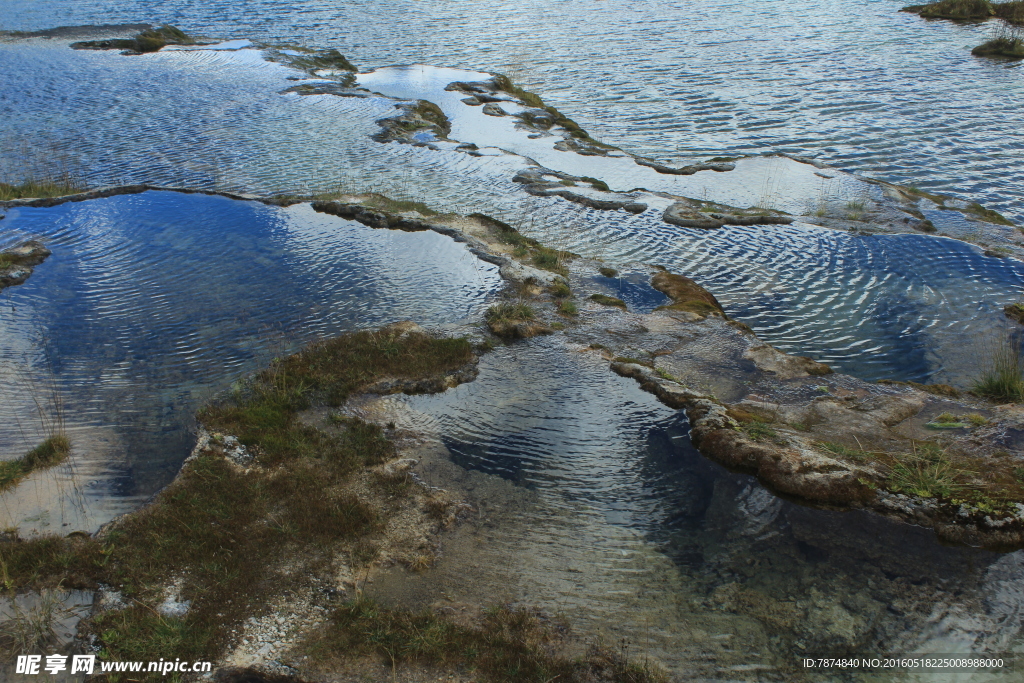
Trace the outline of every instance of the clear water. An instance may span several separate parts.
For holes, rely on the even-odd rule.
[[[528,162],[515,154],[475,157],[454,150],[454,144],[438,149],[372,142],[377,119],[395,113],[393,99],[281,94],[295,83],[296,72],[264,60],[256,50],[181,50],[129,58],[112,52],[72,51],[57,39],[31,39],[0,43],[0,58],[9,87],[0,97],[0,167],[10,176],[18,169],[58,162],[80,170],[91,185],[138,182],[262,192],[298,192],[333,189],[374,190],[420,199],[437,208],[462,212],[481,211],[504,218],[551,244],[620,265],[636,261],[661,264],[692,276],[716,294],[729,312],[752,326],[764,339],[786,350],[828,362],[838,370],[869,379],[890,378],[971,384],[994,338],[1009,328],[1000,308],[1021,296],[1024,272],[1016,262],[984,257],[976,247],[922,236],[862,237],[804,225],[736,227],[707,232],[668,225],[659,216],[667,200],[644,194],[653,207],[641,215],[593,210],[561,199],[530,197],[510,178]],[[452,79],[481,77],[476,73],[415,67],[381,70],[360,77],[369,86],[395,96],[430,96],[447,109],[457,135],[486,144],[486,139],[564,170],[601,177],[623,190],[638,186],[748,205],[768,191],[788,208],[798,210],[828,187],[855,193],[870,188],[849,175],[830,180],[815,176],[813,167],[781,159],[751,159],[729,173],[702,172],[693,176],[663,176],[626,158],[598,159],[553,150],[551,139],[532,140],[506,120],[485,116],[442,88]]]
[[[770,496],[748,478],[727,474],[696,455],[687,441],[685,420],[584,354],[547,339],[497,350],[484,359],[479,380],[439,396],[384,399],[408,408],[407,423],[433,434],[471,471],[491,473],[534,496],[475,546],[472,566],[455,552],[430,575],[484,599],[510,590],[523,599],[564,611],[588,630],[633,638],[682,678],[764,680],[786,658],[812,647],[957,653],[1020,650],[1022,557],[942,548],[928,532],[861,515],[808,510]],[[528,198],[510,178],[527,163],[514,155],[474,157],[451,150],[373,143],[376,119],[394,112],[392,99],[281,95],[296,74],[250,51],[170,51],[139,57],[71,51],[58,39],[0,41],[0,175],[64,165],[94,184],[141,181],[257,192],[293,192],[345,186],[423,199],[437,208],[492,213],[555,245],[620,264],[657,262],[696,277],[768,341],[861,376],[965,382],[977,366],[984,337],[1007,329],[999,308],[1023,291],[1020,264],[983,257],[973,246],[916,236],[866,238],[804,226],[731,228],[708,234],[665,225],[656,207],[638,216],[587,210],[559,199]],[[364,68],[416,62],[477,70],[509,71],[604,141],[668,161],[733,152],[781,151],[820,157],[845,169],[980,201],[1018,219],[1024,218],[1021,67],[969,57],[992,28],[921,21],[891,0],[808,4],[703,2],[340,2],[268,3],[11,0],[0,11],[6,30],[137,20],[172,23],[216,38],[259,39],[338,48]],[[298,207],[285,210],[209,197],[149,193],[53,208],[12,211],[0,224],[0,240],[45,237],[55,253],[24,285],[3,292],[0,359],[9,391],[0,410],[0,439],[13,456],[37,440],[31,395],[53,375],[66,397],[76,451],[72,468],[32,480],[2,501],[9,518],[29,529],[92,525],[133,507],[171,478],[188,448],[187,419],[201,399],[311,337],[406,318],[449,326],[478,313],[498,283],[494,269],[438,235],[378,232]],[[667,189],[764,195],[767,185],[784,185],[779,200],[802,202],[823,192],[807,169],[760,158],[741,165],[740,173],[655,178]],[[733,583],[783,603],[800,618],[786,628],[724,598]],[[616,190],[646,185],[655,176],[617,161],[602,167]],[[606,283],[637,307],[651,306],[638,283]],[[501,146],[560,159],[521,136],[504,136]],[[574,171],[596,166],[565,156]]]
[[[585,633],[600,633],[608,644],[629,638],[634,656],[650,655],[670,668],[676,680],[790,680],[797,657],[810,652],[1003,652],[1019,648],[1021,592],[1019,579],[1024,553],[1005,555],[939,545],[930,532],[862,513],[813,510],[775,498],[748,476],[731,474],[701,457],[688,441],[686,417],[663,406],[629,380],[614,376],[596,354],[548,338],[497,349],[483,358],[478,379],[437,396],[386,397],[363,409],[438,439],[462,467],[495,476],[530,494],[513,495],[485,477],[471,477],[462,482],[480,501],[479,521],[470,521],[460,537],[444,543],[438,567],[418,578],[401,571],[372,588],[381,598],[450,605],[508,599],[555,608]],[[746,599],[730,603],[727,596],[740,585]]]
[[[64,25],[146,21],[165,22],[217,38],[248,38],[338,48],[362,68],[417,62],[478,70],[511,72],[602,140],[664,160],[772,151],[815,156],[848,170],[980,201],[1018,219],[1024,219],[1024,138],[1024,73],[1022,65],[974,58],[968,52],[997,29],[996,24],[957,25],[898,12],[904,0],[843,0],[796,4],[779,0],[668,0],[640,3],[617,0],[485,0],[470,3],[451,0],[305,0],[293,3],[258,0],[241,5],[224,0],[82,0],[71,5],[60,0],[8,0],[0,10],[2,28],[29,30]]]
[[[268,362],[271,357],[292,354],[303,342],[410,318],[426,326],[451,325],[475,316],[501,283],[495,266],[479,261],[458,244],[433,232],[406,233],[372,229],[298,205],[285,209],[213,196],[167,192],[148,192],[52,207],[9,210],[0,225],[0,245],[31,237],[45,240],[54,254],[23,284],[0,294],[0,364],[5,388],[0,410],[0,445],[12,458],[32,448],[42,437],[34,396],[50,414],[49,389],[54,382],[61,395],[75,452],[70,468],[38,473],[3,498],[8,523],[35,530],[67,524],[89,529],[138,504],[170,481],[193,445],[190,417],[202,402]],[[60,506],[50,496],[61,491]]]

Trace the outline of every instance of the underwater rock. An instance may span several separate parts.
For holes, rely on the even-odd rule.
[[[639,202],[630,194],[611,192],[606,184],[598,179],[573,175],[540,167],[532,167],[518,172],[513,178],[513,182],[522,184],[526,192],[534,196],[546,197],[557,196],[572,202],[600,210],[614,210],[623,209],[631,213],[641,213],[647,209],[647,204]],[[589,186],[589,190],[602,194],[595,196],[581,193]],[[574,191],[573,187],[581,187],[580,191]]]
[[[32,273],[34,267],[42,263],[52,252],[39,241],[30,240],[0,253],[0,290],[10,286],[14,286],[24,283]]]

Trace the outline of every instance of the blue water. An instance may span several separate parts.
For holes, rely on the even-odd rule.
[[[0,241],[6,243],[31,237],[42,239],[54,253],[24,284],[0,293],[0,365],[14,383],[0,409],[0,443],[12,454],[30,448],[38,435],[25,427],[24,409],[39,378],[54,374],[74,429],[113,428],[117,433],[91,495],[102,501],[109,495],[135,500],[153,493],[169,481],[192,446],[191,416],[201,402],[279,356],[288,355],[310,340],[407,319],[429,326],[457,323],[478,314],[501,282],[494,266],[479,261],[460,245],[433,232],[406,233],[372,229],[298,205],[286,209],[214,196],[152,191],[48,208],[12,209],[0,223]]]

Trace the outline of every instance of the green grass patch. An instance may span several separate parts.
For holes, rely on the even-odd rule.
[[[504,75],[498,75],[493,79],[496,86],[500,89],[515,96],[528,106],[532,107],[541,108],[545,106],[542,98],[534,93],[525,90],[515,85],[509,77]]]
[[[661,378],[670,381],[679,382],[678,378],[661,368],[655,368],[655,373]]]
[[[578,314],[578,308],[573,301],[567,299],[561,301],[558,306],[558,312],[563,315],[568,316],[574,316]]]
[[[182,45],[188,45],[195,44],[195,40],[176,27],[169,25],[165,25],[154,29],[146,30],[129,39],[117,39],[79,42],[73,43],[71,47],[77,49],[120,49],[138,53],[149,53],[158,51],[169,44]]]
[[[631,662],[619,653],[594,646],[585,656],[570,658],[558,654],[558,645],[565,637],[567,626],[532,610],[502,605],[489,610],[478,627],[458,625],[431,612],[415,612],[387,609],[366,599],[344,605],[333,612],[326,628],[307,645],[314,659],[328,668],[332,660],[357,655],[377,656],[387,665],[417,663],[437,667],[464,667],[472,671],[483,681],[499,683],[548,683],[552,681],[606,681],[610,683],[653,683],[667,680],[662,672],[640,662]]]
[[[485,321],[492,325],[501,324],[513,324],[518,322],[531,321],[535,319],[536,315],[532,307],[525,303],[519,302],[505,301],[490,307],[485,314]]]
[[[68,174],[55,177],[33,180],[29,180],[16,184],[0,182],[0,201],[6,201],[19,199],[42,198],[56,197],[79,193],[84,190],[84,186],[77,180]]]
[[[748,436],[757,441],[774,438],[778,436],[777,432],[765,421],[755,417],[750,421],[741,424],[741,428]]]
[[[282,593],[298,578],[267,563],[275,558],[300,556],[307,567],[329,562],[342,548],[381,528],[380,513],[349,487],[353,470],[392,458],[395,450],[381,428],[356,419],[334,420],[328,433],[298,421],[298,411],[317,404],[338,405],[353,392],[383,378],[423,379],[454,370],[473,360],[472,347],[466,339],[439,339],[423,334],[384,330],[353,333],[312,345],[255,376],[243,389],[199,411],[198,418],[210,431],[233,433],[256,457],[259,468],[242,470],[214,452],[190,460],[176,479],[150,505],[119,520],[101,537],[0,539],[0,579],[9,592],[59,584],[69,587],[94,588],[102,582],[120,589],[131,603],[129,609],[100,615],[85,628],[100,639],[103,657],[123,660],[165,658],[208,659],[218,653],[240,621],[267,609],[267,596]],[[181,620],[158,616],[154,607],[162,601],[164,587],[175,581],[181,582],[181,599],[192,601],[192,607]],[[53,457],[41,450],[32,457],[43,463]]]
[[[439,212],[431,208],[422,201],[393,199],[377,193],[373,193],[362,203],[368,207],[375,208],[392,213],[397,213],[416,212],[424,216],[434,216],[439,215]],[[319,196],[315,199],[321,199]]]
[[[992,5],[988,0],[940,0],[942,1],[923,5],[914,5],[903,8],[901,11],[917,13],[923,18],[932,19],[943,19],[959,21],[984,20],[992,16],[994,12]]]
[[[815,447],[823,451],[846,458],[859,461],[863,461],[869,459],[873,454],[865,450],[851,448],[838,443],[825,441],[814,443]]]
[[[34,471],[52,467],[64,461],[70,452],[71,445],[67,436],[63,434],[55,434],[46,438],[37,446],[20,458],[10,461],[0,461],[0,492],[8,490],[16,485]]]
[[[579,179],[588,183],[595,189],[607,192],[609,192],[610,188],[605,181],[595,178],[587,176],[584,176]]]
[[[588,298],[604,306],[616,307],[627,310],[627,305],[621,299],[598,293],[592,295]]]
[[[617,277],[619,273],[616,269],[609,267],[600,267],[598,270],[601,275],[605,277],[612,278]]]
[[[1019,348],[1016,344],[1008,341],[1003,341],[992,351],[988,368],[976,382],[973,389],[975,393],[995,401],[1018,402],[1024,400],[1024,377]]]
[[[996,211],[986,208],[977,202],[969,204],[966,210],[967,212],[976,216],[987,222],[1010,226],[1014,224]],[[1024,57],[1024,51],[1018,55]],[[1021,41],[1017,39],[1018,47]]]
[[[570,253],[541,246],[538,246],[533,249],[531,261],[535,267],[557,273],[564,276],[568,276],[568,271],[564,264],[566,260],[572,257]]]
[[[572,293],[570,285],[565,280],[558,280],[548,288],[549,293],[556,298],[568,298]]]
[[[994,3],[993,8],[996,16],[1012,24],[1019,25],[1024,25],[1024,0],[1016,0],[1012,2]]]

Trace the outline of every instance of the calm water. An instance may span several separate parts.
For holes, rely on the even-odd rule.
[[[729,228],[708,234],[666,225],[657,207],[634,217],[526,195],[510,178],[534,155],[546,164],[605,178],[619,191],[635,187],[754,200],[768,184],[783,185],[777,200],[798,206],[824,191],[807,169],[763,158],[744,163],[735,174],[659,177],[624,160],[598,161],[558,153],[445,102],[460,137],[497,140],[514,154],[487,156],[372,142],[377,120],[394,112],[393,99],[284,95],[297,73],[265,61],[253,50],[165,52],[139,57],[70,50],[58,40],[0,42],[0,176],[64,165],[91,183],[146,182],[262,192],[369,188],[425,200],[437,208],[492,213],[553,244],[622,265],[638,261],[664,264],[699,279],[766,340],[861,376],[969,382],[988,336],[1008,329],[999,307],[1024,291],[1024,267],[959,243],[916,236],[865,238],[806,226]],[[387,398],[407,424],[437,437],[467,469],[493,474],[531,496],[476,553],[477,566],[507,567],[505,575],[475,574],[457,557],[437,570],[470,595],[504,592],[564,612],[591,631],[635,638],[683,678],[764,680],[798,651],[1002,652],[1020,649],[1022,557],[940,547],[930,533],[863,515],[806,510],[770,495],[748,478],[729,474],[694,453],[685,420],[591,357],[550,338],[499,349],[484,358],[479,380],[437,396]],[[1024,171],[1021,67],[973,59],[968,53],[992,28],[921,21],[890,1],[805,4],[591,0],[572,2],[148,2],[8,0],[0,9],[4,29],[135,21],[167,22],[218,38],[250,38],[339,48],[364,68],[412,62],[511,73],[604,140],[667,161],[720,154],[777,151],[816,156],[846,169],[977,200],[1021,220]],[[406,318],[456,331],[481,311],[500,283],[494,268],[437,234],[376,231],[299,206],[283,209],[214,197],[151,192],[47,209],[19,209],[0,221],[0,245],[33,236],[47,240],[55,254],[27,282],[0,295],[0,371],[8,390],[0,407],[0,444],[13,458],[40,437],[33,399],[54,382],[65,397],[75,451],[70,466],[33,478],[2,499],[5,515],[25,529],[89,528],[136,505],[172,478],[189,447],[188,416],[213,392],[309,339]],[[362,77],[387,95],[443,99],[439,71],[417,68]],[[642,308],[654,303],[636,280],[602,283]]]
[[[630,638],[634,653],[652,655],[670,667],[677,680],[792,680],[795,658],[806,652],[870,651],[965,652],[1018,650],[1024,552],[1006,555],[940,546],[930,532],[865,514],[812,510],[775,498],[749,477],[731,474],[701,457],[688,441],[686,417],[660,404],[631,381],[610,374],[597,356],[549,337],[495,350],[482,359],[478,380],[436,396],[386,397],[376,402],[378,414],[441,440],[459,465],[511,481],[532,495],[512,496],[484,478],[469,479],[481,501],[481,515],[491,517],[467,539],[446,543],[437,569],[416,580],[403,573],[375,588],[384,596],[394,593],[427,604],[507,598],[554,606],[580,628],[602,634],[607,643]]]
[[[79,0],[8,0],[0,10],[0,25],[7,29],[40,29],[63,25],[148,21],[169,23],[217,38],[252,38],[340,49],[362,68],[413,62],[512,73],[603,140],[668,161],[698,155],[776,151],[815,156],[849,170],[980,201],[1019,219],[1024,219],[1024,106],[1023,65],[972,58],[968,50],[986,39],[997,25],[955,25],[897,12],[904,0],[839,0],[795,4],[781,0],[665,0],[641,3],[618,0],[482,0],[474,3],[451,0],[305,0],[293,3],[259,0],[240,4],[223,0]]]
[[[664,224],[659,205],[640,215],[588,209],[561,199],[530,197],[510,178],[533,157],[550,166],[605,179],[616,188],[642,187],[746,205],[756,203],[767,182],[778,189],[771,195],[782,207],[798,211],[829,187],[847,195],[878,190],[846,175],[830,181],[814,175],[812,167],[780,159],[751,159],[729,173],[704,172],[693,176],[665,176],[623,158],[598,159],[552,150],[552,139],[531,140],[507,120],[485,116],[443,89],[450,80],[482,76],[459,71],[422,68],[383,70],[360,77],[371,88],[398,97],[428,96],[441,104],[454,122],[453,137],[486,145],[489,139],[514,152],[478,157],[454,150],[455,143],[438,149],[372,142],[377,120],[394,112],[394,101],[385,97],[352,98],[282,94],[297,73],[262,59],[258,51],[180,51],[126,58],[113,52],[71,51],[59,41],[41,39],[0,43],[5,79],[13,86],[0,98],[0,168],[40,167],[55,160],[80,170],[91,184],[141,182],[265,192],[347,189],[372,189],[422,199],[437,208],[502,216],[548,243],[620,265],[636,261],[659,263],[693,276],[716,294],[729,311],[779,347],[826,361],[837,369],[870,379],[891,378],[971,384],[994,338],[1009,327],[1000,309],[1021,295],[1024,271],[1017,262],[984,257],[974,246],[920,236],[862,237],[804,225],[731,227],[709,233]]]
[[[10,210],[0,225],[0,243],[33,237],[45,240],[54,253],[23,285],[5,290],[0,298],[0,366],[5,382],[4,402],[0,403],[0,445],[11,458],[31,448],[41,438],[33,394],[45,404],[52,376],[64,398],[69,430],[76,445],[75,471],[42,472],[3,497],[12,522],[42,528],[67,522],[90,529],[149,496],[173,478],[192,445],[189,417],[204,400],[267,363],[274,356],[286,355],[312,339],[410,318],[428,326],[456,323],[477,314],[500,283],[495,267],[471,256],[462,246],[432,232],[406,233],[372,229],[298,205],[286,209],[216,197],[165,192],[147,192],[49,208]],[[49,497],[55,487],[67,493],[68,510],[59,510]],[[35,517],[52,507],[50,517]]]

